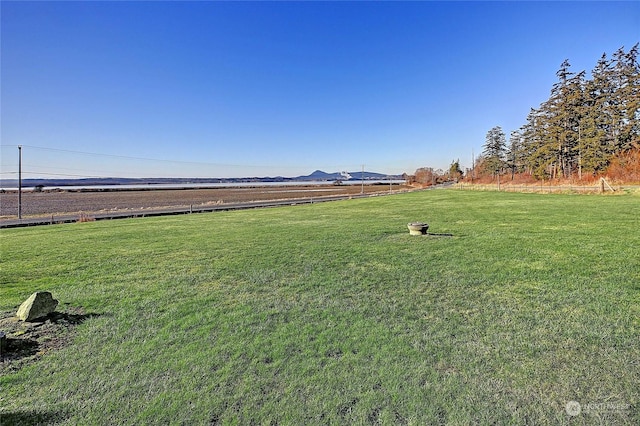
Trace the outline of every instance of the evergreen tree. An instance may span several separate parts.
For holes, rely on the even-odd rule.
[[[529,169],[531,174],[539,179],[543,179],[551,175],[556,155],[555,145],[549,131],[551,123],[549,109],[544,102],[539,109],[532,109],[527,118],[528,122],[524,127],[523,138],[523,151],[526,156],[525,163]]]
[[[521,150],[525,166],[530,174],[535,176],[541,178],[537,172],[537,164],[535,160],[535,154],[537,151],[540,144],[540,133],[537,127],[537,117],[540,112],[532,107],[527,117],[527,121],[522,127],[522,133],[521,131],[522,139]]]
[[[536,109],[532,108],[520,132],[520,145],[517,150],[511,143],[507,154],[507,165],[513,174],[524,169],[537,178],[569,177],[576,174],[581,178],[584,173],[597,174],[605,171],[614,157],[632,151],[640,142],[640,66],[638,59],[640,44],[636,44],[627,52],[621,47],[609,59],[605,53],[600,57],[591,73],[591,78],[587,79],[584,71],[573,73],[568,60],[563,61],[557,73],[558,80],[552,87],[549,98]],[[495,172],[505,159],[496,154],[494,135],[491,131],[487,136],[486,150],[483,154],[488,167]]]
[[[452,162],[449,168],[449,178],[455,180],[456,182],[462,177],[463,173],[460,167],[459,160],[459,159],[454,162]]]
[[[556,74],[560,80],[552,87],[550,100],[545,104],[547,109],[548,126],[547,130],[548,136],[547,142],[552,145],[551,149],[555,151],[555,158],[551,172],[552,177],[568,177],[576,164],[576,155],[579,136],[578,132],[584,85],[584,71],[577,74],[571,73],[569,61],[565,60]]]
[[[566,86],[565,97],[566,110],[565,111],[565,129],[564,147],[566,151],[563,157],[562,171],[564,177],[569,177],[577,170],[581,169],[582,122],[585,112],[585,90],[586,86],[585,75],[585,71],[581,71],[571,78]]]
[[[493,173],[497,174],[501,173],[505,163],[506,141],[506,137],[501,127],[497,126],[488,131],[486,137],[486,141],[484,145],[484,150],[482,154],[484,158],[484,165],[487,170]]]
[[[617,120],[618,118],[615,145],[615,153],[625,152],[631,149],[633,143],[640,135],[640,66],[638,62],[638,43],[626,53],[620,48],[614,55],[614,72],[617,79],[618,86],[615,95],[618,110]]]
[[[592,79],[585,83],[584,102],[580,125],[580,142],[578,148],[579,166],[578,171],[580,179],[584,171],[593,174],[603,171],[606,167],[611,156],[608,140],[612,121],[609,101],[613,92],[610,78],[611,64],[604,53],[592,71]]]
[[[522,172],[522,164],[521,160],[522,152],[522,136],[520,131],[512,131],[510,135],[509,144],[506,154],[506,164],[507,168],[511,170],[511,178],[513,181],[515,173]]]

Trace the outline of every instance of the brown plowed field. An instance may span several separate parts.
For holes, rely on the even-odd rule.
[[[359,194],[362,190],[361,185],[343,185],[337,186],[329,184],[313,186],[266,186],[205,189],[166,189],[91,191],[46,191],[40,192],[24,191],[22,195],[22,217],[32,217],[82,212],[87,213],[128,211],[168,207],[189,206],[289,199],[296,199],[337,195]],[[0,217],[5,219],[14,218],[18,215],[18,193],[14,191],[0,193]],[[389,185],[364,185],[364,193],[389,192]],[[405,186],[394,185],[393,190],[407,189]]]

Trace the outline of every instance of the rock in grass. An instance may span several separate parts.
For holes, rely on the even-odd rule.
[[[54,311],[58,303],[57,299],[53,299],[52,294],[46,291],[40,291],[34,293],[25,301],[21,304],[16,314],[19,319],[23,321],[32,321],[47,315]]]

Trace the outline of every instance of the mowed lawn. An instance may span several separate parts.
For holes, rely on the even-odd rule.
[[[640,424],[640,195],[551,195],[437,190],[357,200],[268,209],[59,225],[1,231],[0,311],[12,311],[35,290],[49,290],[61,302],[59,310],[79,308],[92,315],[75,329],[71,344],[14,373],[0,376],[0,425],[5,426],[17,421],[91,425],[328,424]],[[432,233],[448,235],[409,236],[407,222],[428,221]]]

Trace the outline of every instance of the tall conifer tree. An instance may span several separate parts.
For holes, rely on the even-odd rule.
[[[484,148],[483,155],[485,162],[485,167],[493,173],[500,174],[505,164],[506,140],[505,134],[500,126],[497,126],[488,131]]]
[[[584,172],[593,174],[605,171],[613,156],[623,153],[640,144],[640,66],[638,62],[639,43],[626,52],[620,47],[609,60],[605,52],[600,58],[591,73],[591,79],[587,79],[584,71],[574,74],[570,69],[569,61],[565,60],[557,72],[558,82],[552,87],[549,99],[541,104],[537,110],[532,108],[522,129],[522,160],[530,172],[538,178],[551,177],[569,177],[577,173],[580,178]]]

